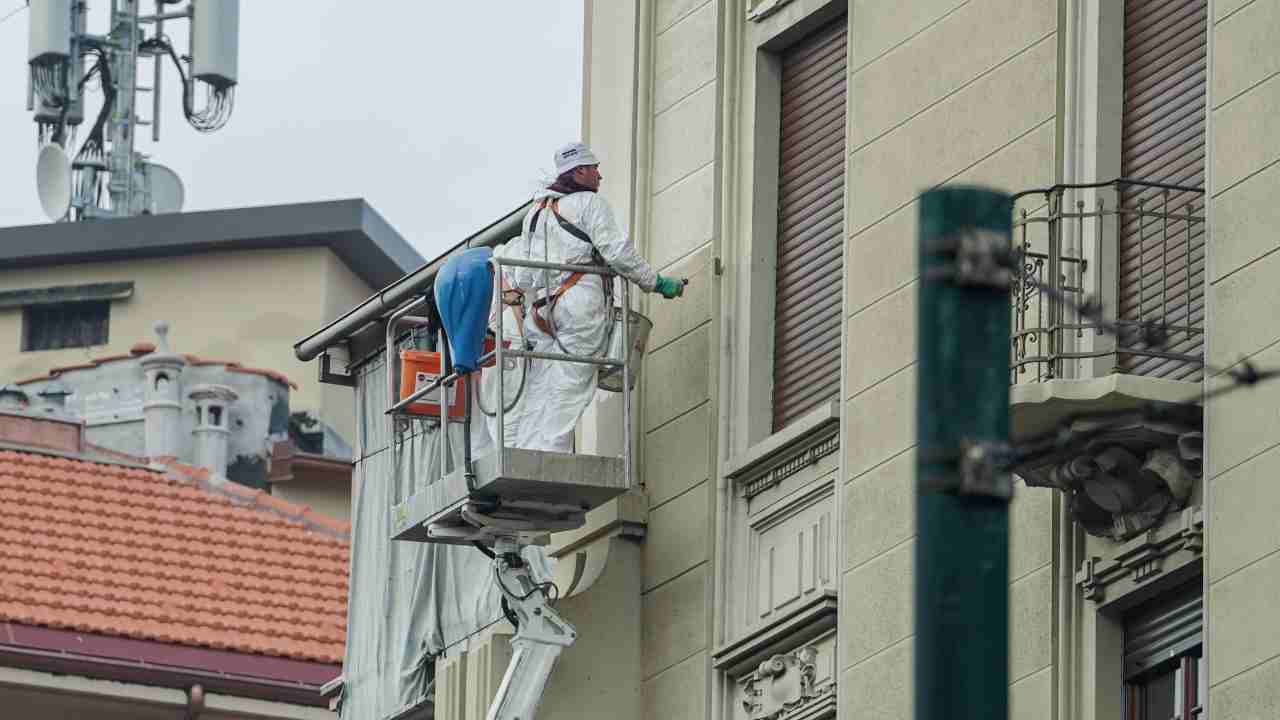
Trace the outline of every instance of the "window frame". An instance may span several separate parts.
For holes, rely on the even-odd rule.
[[[778,190],[780,153],[781,53],[842,14],[848,18],[848,3],[837,0],[795,1],[778,12],[742,22],[741,54],[736,60],[739,78],[728,78],[740,85],[742,98],[732,130],[751,154],[735,168],[732,187],[741,200],[732,223],[735,238],[725,243],[730,288],[726,317],[737,329],[731,350],[722,353],[722,370],[730,376],[731,416],[725,428],[730,455],[737,459],[805,421],[804,414],[776,432],[773,428],[773,382],[775,279],[778,221]],[[841,282],[841,313],[846,305],[847,286]],[[841,348],[846,347],[847,327],[841,322]],[[847,225],[848,186],[846,182],[844,220]],[[846,107],[852,96],[846,95]]]
[[[1199,720],[1204,712],[1202,683],[1204,676],[1203,657],[1194,651],[1188,651],[1125,681],[1125,720],[1171,720],[1164,717],[1154,718],[1144,715],[1145,697],[1152,680],[1174,674],[1173,688],[1175,693],[1172,720]],[[1193,682],[1187,682],[1188,675],[1192,678]],[[1200,651],[1202,646],[1197,646],[1196,651]]]
[[[100,347],[109,344],[110,330],[111,300],[86,300],[61,303],[36,304],[24,306],[22,323],[21,352],[38,352]],[[37,326],[43,322],[48,323],[55,314],[63,314],[62,322],[69,322],[65,314],[75,310],[83,312],[87,322],[95,322],[95,331],[90,339],[81,338],[61,344],[37,345],[36,340]],[[88,310],[99,311],[89,318]],[[100,321],[100,333],[97,325]]]

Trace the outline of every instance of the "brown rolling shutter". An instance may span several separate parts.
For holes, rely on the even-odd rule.
[[[1124,617],[1123,653],[1126,679],[1139,675],[1188,653],[1201,654],[1197,648],[1203,644],[1203,607],[1201,581],[1197,581],[1161,596]]]
[[[1126,179],[1199,188],[1204,188],[1207,79],[1207,4],[1205,0],[1126,0],[1124,36],[1124,100],[1122,122],[1122,174]],[[1161,215],[1205,216],[1203,193],[1134,186],[1122,189],[1121,200],[1128,212],[1121,218],[1119,244],[1119,319],[1124,320],[1154,320],[1176,328],[1203,328],[1204,303],[1205,237],[1203,220],[1190,222]],[[1164,347],[1147,348],[1133,328],[1120,334],[1120,349],[1140,349],[1148,352],[1118,354],[1121,372],[1197,381],[1202,377],[1201,364],[1172,356],[1203,356],[1203,334],[1174,329]]]
[[[822,402],[838,396],[840,383],[841,297],[845,164],[847,18],[842,16],[785,51],[782,57],[781,110],[775,292],[773,379],[773,427],[776,431]]]

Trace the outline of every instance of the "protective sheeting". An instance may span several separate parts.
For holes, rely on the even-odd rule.
[[[390,508],[439,476],[441,432],[427,423],[414,420],[402,432],[394,432],[385,411],[387,407],[385,365],[381,357],[366,364],[357,373],[356,401],[358,446],[357,451],[347,644],[340,716],[345,719],[381,720],[430,696],[434,657],[502,617],[490,559],[472,547],[390,541]],[[448,468],[461,453],[462,429],[458,423],[448,424]],[[551,570],[544,552],[532,547],[525,552],[540,577],[549,579]]]

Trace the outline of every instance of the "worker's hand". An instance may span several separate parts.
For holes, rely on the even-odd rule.
[[[667,299],[674,299],[683,295],[685,282],[678,280],[658,275],[655,285],[655,291]]]

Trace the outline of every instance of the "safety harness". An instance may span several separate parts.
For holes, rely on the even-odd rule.
[[[552,294],[532,302],[531,316],[535,324],[540,330],[549,335],[554,335],[554,330],[549,319],[562,296],[585,277],[586,273],[578,271],[570,274]],[[592,247],[592,264],[601,265],[606,264],[588,234],[561,215],[558,208],[559,197],[540,199],[532,217],[529,228],[530,235],[536,231],[537,223],[543,210],[550,210],[561,229]],[[612,295],[612,282],[602,282],[607,308]],[[506,287],[504,278],[504,291]],[[545,308],[545,314],[541,312]]]

